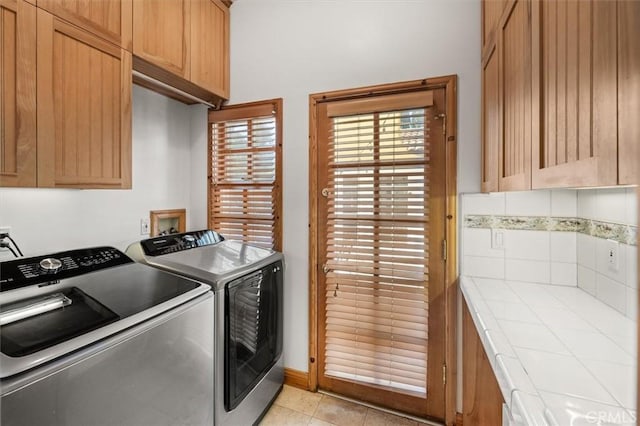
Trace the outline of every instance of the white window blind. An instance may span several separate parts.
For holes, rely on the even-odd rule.
[[[429,154],[428,138],[429,108],[411,108],[396,111],[334,116],[330,121],[328,148],[328,204],[327,211],[325,303],[325,375],[373,384],[421,396],[426,394],[428,325],[428,294]]]
[[[268,248],[281,249],[281,152],[280,121],[281,100],[263,102],[236,106],[209,113],[211,130],[210,152],[209,201],[209,226],[228,239],[233,239]]]

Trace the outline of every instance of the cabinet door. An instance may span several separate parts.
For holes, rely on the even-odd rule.
[[[229,97],[229,9],[219,0],[196,0],[191,2],[191,74],[190,81],[226,99]]]
[[[191,0],[135,0],[133,7],[133,16],[134,26],[133,53],[170,72],[186,79],[190,78],[190,59],[189,55],[190,41],[190,14]]]
[[[34,73],[36,62],[36,8],[22,0],[0,0],[0,147],[0,186],[21,186],[32,187],[36,185],[36,81]]]
[[[618,179],[620,184],[639,184],[638,163],[640,136],[640,1],[634,0],[625,0],[618,3],[618,155],[619,175]]]
[[[131,106],[132,66],[130,53],[89,33],[56,18],[42,10],[38,10],[37,104],[38,122],[38,186],[50,187],[105,188],[131,188]]]
[[[463,384],[462,389],[463,425],[502,425],[502,408],[504,401],[500,388],[475,326],[466,301],[462,301],[462,330]]]
[[[498,167],[499,155],[498,151],[501,143],[499,96],[499,72],[497,48],[494,42],[493,48],[489,50],[487,58],[484,63],[482,75],[482,192],[494,192],[499,190],[498,185]]]
[[[500,58],[499,70],[500,74],[500,116],[501,144],[499,148],[499,191],[531,189],[531,130],[532,126],[531,103],[531,4],[529,0],[518,0],[511,3],[505,19],[501,22],[498,43]]]
[[[537,44],[534,48],[534,123],[534,139],[532,183],[534,188],[612,185],[617,184],[617,123],[616,56],[616,2],[607,0],[597,1],[571,1],[564,0],[551,2],[542,1],[534,3],[534,39]]]
[[[482,26],[483,48],[489,45],[495,44],[495,37],[497,32],[497,28],[501,17],[504,11],[506,3],[506,0],[483,0],[481,5],[482,9]]]
[[[54,15],[78,26],[120,46],[128,50],[132,50],[132,0],[37,0],[37,6],[50,12]]]

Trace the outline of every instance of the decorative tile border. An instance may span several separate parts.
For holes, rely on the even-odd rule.
[[[615,240],[622,244],[637,245],[637,226],[613,223],[581,218],[569,217],[520,216],[466,215],[464,219],[464,226],[468,228],[474,228],[520,230],[554,231],[563,232],[577,232],[599,238]]]

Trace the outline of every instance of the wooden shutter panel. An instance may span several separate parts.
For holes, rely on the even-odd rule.
[[[209,209],[209,226],[228,239],[233,239],[264,247],[281,250],[281,153],[280,122],[281,100],[270,101],[234,106],[224,110],[210,112],[209,119],[211,129],[210,144]]]

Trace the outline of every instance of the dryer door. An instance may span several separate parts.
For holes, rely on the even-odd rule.
[[[225,288],[225,409],[230,412],[237,406],[276,362],[282,351],[282,311],[283,271],[282,262],[279,261],[231,282]]]

